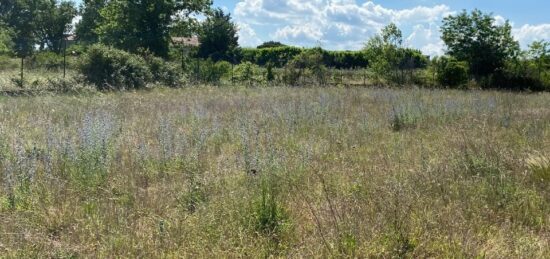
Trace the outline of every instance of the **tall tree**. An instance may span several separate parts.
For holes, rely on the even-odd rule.
[[[25,57],[29,55],[33,52],[36,41],[36,21],[35,19],[40,1],[28,0],[7,0],[4,4],[3,2],[0,9],[3,21],[12,32],[13,52],[19,57]]]
[[[72,21],[77,13],[74,3],[65,1],[61,2],[54,0],[42,0],[40,3],[39,9],[37,13],[37,23],[36,30],[39,43],[42,48],[46,47],[51,50],[57,53],[60,53],[63,47],[63,43],[64,35],[72,30]]]
[[[529,57],[534,63],[537,69],[537,73],[539,80],[543,72],[544,71],[550,68],[550,42],[542,40],[540,41],[536,41],[532,43],[529,47],[528,53]]]
[[[127,1],[110,1],[100,12],[102,18],[96,31],[98,33],[100,41],[113,46],[133,52],[144,50],[148,50],[157,55],[165,57],[168,56],[170,37],[170,30],[171,26],[176,20],[189,19],[191,14],[204,12],[210,8],[211,0],[129,0]]]
[[[107,4],[107,0],[84,0],[81,6],[79,11],[81,16],[80,22],[76,25],[75,32],[77,37],[80,42],[87,43],[96,43],[100,40],[96,30],[100,23],[102,18],[100,12],[103,7]]]
[[[513,39],[511,32],[512,28],[508,21],[501,25],[496,24],[495,20],[492,15],[483,13],[479,10],[475,10],[470,13],[464,11],[460,14],[444,18],[442,28],[441,26],[442,38],[447,46],[447,53],[459,60],[468,62],[470,67],[470,72],[477,77],[483,77],[494,73],[505,66],[506,61],[519,53],[519,43]]]
[[[387,79],[397,79],[397,69],[399,69],[402,62],[401,58],[403,53],[402,48],[402,32],[396,25],[392,23],[383,28],[379,35],[375,36],[368,41],[364,49],[369,57],[369,65],[376,74]]]
[[[200,40],[201,44],[198,53],[200,57],[206,58],[210,58],[216,61],[221,60],[231,60],[230,56],[233,50],[238,47],[237,26],[231,20],[230,14],[226,14],[220,9],[216,9],[204,22],[200,31]]]

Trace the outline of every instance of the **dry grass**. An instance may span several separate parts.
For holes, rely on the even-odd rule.
[[[157,89],[150,92],[18,98],[0,97],[0,222],[0,255],[7,257],[268,257],[438,257],[541,258],[550,256],[550,198],[548,160],[550,153],[550,95],[434,90],[346,89],[304,89],[276,88],[254,89],[205,87],[175,90]]]

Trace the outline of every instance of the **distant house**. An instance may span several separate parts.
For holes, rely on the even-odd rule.
[[[194,37],[173,37],[171,38],[172,44],[177,45],[185,46],[190,47],[198,47],[200,44],[199,38],[196,36],[192,36]]]
[[[67,48],[77,43],[77,38],[75,34],[65,34],[64,37],[65,35],[66,46]]]

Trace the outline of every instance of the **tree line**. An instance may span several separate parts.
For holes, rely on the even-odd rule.
[[[167,60],[176,60],[182,48],[171,43],[172,37],[183,37],[200,36],[200,45],[191,53],[194,57],[215,62],[225,61],[234,64],[248,62],[262,67],[311,70],[318,65],[340,69],[363,68],[372,72],[374,80],[387,83],[403,84],[421,69],[425,75],[433,75],[432,80],[443,86],[462,87],[472,84],[487,88],[507,88],[541,90],[548,89],[550,82],[550,43],[546,41],[534,41],[527,50],[522,50],[512,35],[512,28],[509,22],[498,25],[492,15],[478,10],[466,11],[444,18],[441,27],[442,39],[446,46],[446,54],[441,57],[426,57],[421,51],[404,46],[402,31],[394,24],[389,24],[377,35],[367,40],[364,49],[357,51],[329,51],[318,48],[308,49],[285,45],[274,41],[264,43],[256,48],[241,48],[238,44],[238,27],[232,20],[231,15],[212,7],[212,0],[84,0],[79,7],[72,2],[53,0],[3,0],[0,6],[0,53],[6,53],[23,59],[43,50],[61,54],[66,36],[73,31],[85,54],[89,46],[97,44],[122,50],[134,55],[151,55]],[[315,62],[305,62],[304,58],[312,58]],[[73,25],[75,17],[81,18]],[[199,15],[206,18],[198,21]]]

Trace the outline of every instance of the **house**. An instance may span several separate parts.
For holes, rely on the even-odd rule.
[[[171,38],[172,44],[177,45],[179,45],[189,47],[198,47],[200,44],[199,38],[196,36],[192,36],[194,37],[173,37]]]

